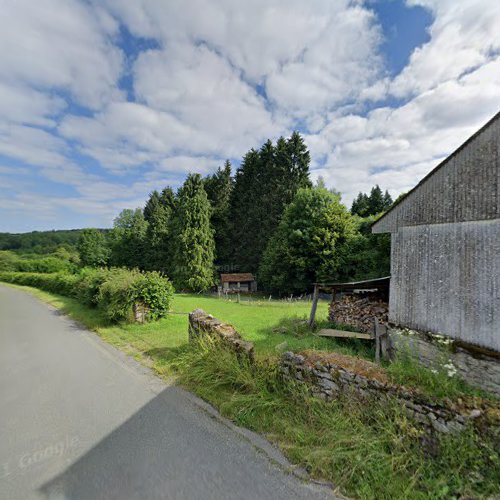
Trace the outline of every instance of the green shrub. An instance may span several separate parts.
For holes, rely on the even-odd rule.
[[[149,310],[148,319],[154,320],[166,315],[170,306],[174,291],[172,284],[158,272],[148,272],[142,273],[137,270],[130,270],[122,268],[116,268],[108,271],[108,275],[105,281],[100,285],[98,295],[98,306],[111,321],[126,321],[132,319],[133,307],[135,303],[143,303]]]
[[[174,289],[169,280],[157,272],[144,272],[122,268],[112,268],[110,269],[82,269],[77,275],[63,272],[53,273],[12,272],[0,271],[0,281],[38,288],[53,293],[76,298],[85,305],[92,307],[99,307],[106,318],[112,321],[128,321],[132,319],[133,307],[135,303],[143,303],[149,311],[147,316],[147,320],[155,320],[165,316],[169,310],[174,293]]]
[[[77,286],[77,299],[84,304],[91,307],[95,307],[98,305],[99,295],[99,287],[109,278],[110,272],[107,268],[102,268],[98,269],[94,268],[83,268],[80,272],[81,279]]]
[[[30,286],[44,290],[49,292],[72,297],[76,297],[76,286],[80,279],[80,276],[62,272],[49,274],[42,273],[14,272],[0,272],[0,281],[3,281],[26,286]]]
[[[39,257],[31,255],[21,255],[8,251],[0,251],[0,271],[22,272],[35,273],[43,273],[70,272],[76,267],[67,259],[62,258],[59,254],[51,256]]]
[[[0,271],[16,271],[16,266],[20,258],[14,253],[10,251],[0,251]]]
[[[38,259],[20,259],[16,264],[16,271],[23,272],[50,273],[62,272],[71,270],[71,264],[67,261],[62,260],[55,257],[46,257]]]
[[[140,276],[140,272],[136,270],[131,271],[125,268],[115,268],[110,270],[108,275],[104,282],[99,287],[99,291],[97,297],[98,306],[103,312],[106,317],[112,321],[128,321],[132,319],[132,310],[134,302],[133,285]]]
[[[165,316],[170,308],[174,292],[174,287],[170,281],[157,272],[147,272],[140,275],[136,280],[132,286],[132,291],[134,302],[142,303],[149,308],[148,319],[155,320]]]

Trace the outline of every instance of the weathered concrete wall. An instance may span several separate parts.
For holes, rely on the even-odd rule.
[[[254,363],[254,347],[253,343],[243,340],[238,332],[231,325],[223,323],[201,309],[197,309],[189,314],[189,323],[188,330],[190,342],[205,338],[213,341],[218,342],[234,351],[239,356],[245,357],[250,363]]]
[[[500,219],[494,220],[410,227],[404,227],[392,235],[391,278],[389,321],[397,325],[445,335],[500,352]]]
[[[395,355],[401,354],[412,356],[423,365],[431,369],[446,370],[452,376],[458,376],[471,385],[479,388],[500,397],[500,357],[490,356],[483,352],[473,351],[466,349],[452,340],[445,337],[438,337],[411,330],[394,328],[389,328],[388,332],[392,348]]]
[[[465,144],[443,162],[439,168],[427,177],[397,205],[373,225],[373,233],[395,232],[401,226],[496,219],[500,218],[500,113],[489,124],[482,129]]]

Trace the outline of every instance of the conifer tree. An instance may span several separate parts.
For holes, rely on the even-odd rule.
[[[174,207],[174,193],[170,187],[166,187],[161,194],[156,190],[152,192],[144,208],[144,218],[148,223],[148,227],[146,233],[145,268],[151,270],[156,270],[161,271],[167,274],[171,274],[172,249],[171,231],[172,215]]]
[[[365,193],[359,192],[357,196],[353,201],[351,209],[351,213],[354,215],[357,215],[361,217],[365,217],[369,215],[369,201],[368,197]]]
[[[369,212],[367,215],[373,215],[384,211],[385,206],[384,203],[384,196],[382,191],[378,184],[373,187],[370,193],[368,200]]]
[[[183,185],[178,191],[173,229],[174,250],[172,275],[176,288],[180,290],[203,291],[211,287],[214,283],[214,258],[215,248],[213,230],[210,223],[211,207],[204,187],[202,177],[198,174],[189,174]]]
[[[214,233],[216,253],[216,263],[220,266],[228,266],[232,255],[232,250],[230,230],[230,202],[234,183],[231,173],[231,163],[227,159],[223,168],[219,167],[215,173],[206,177],[204,181],[205,189],[212,208],[211,221]]]
[[[288,140],[280,137],[275,146],[269,139],[257,153],[254,149],[248,152],[236,174],[232,200],[232,239],[235,246],[234,260],[241,270],[253,272],[257,271],[263,252],[276,229],[287,205],[293,200],[299,188],[310,187],[309,171],[310,155],[300,134],[295,131]]]

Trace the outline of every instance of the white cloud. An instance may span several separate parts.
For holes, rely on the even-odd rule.
[[[122,69],[122,53],[111,41],[110,36],[116,33],[119,24],[101,9],[90,9],[85,3],[74,0],[7,0],[2,3],[2,15],[0,19],[0,78],[5,82],[16,83],[20,82],[51,91],[58,89],[70,92],[77,101],[93,108],[97,108],[117,95],[116,83]]]
[[[433,88],[445,81],[455,79],[487,62],[490,58],[492,52],[500,50],[500,37],[498,27],[500,23],[500,10],[496,1],[488,0],[407,0],[408,5],[420,5],[432,10],[435,19],[430,29],[431,40],[414,51],[408,65],[392,83],[390,91],[397,96],[403,96],[417,94]]]
[[[330,185],[342,191],[347,204],[359,190],[368,191],[375,182],[395,194],[408,189],[487,120],[500,108],[500,10],[494,0],[407,0],[408,5],[421,5],[433,14],[429,41],[414,51],[402,72],[391,79],[383,66],[381,23],[363,1],[337,0],[256,0],[249,2],[230,0],[139,0],[127,3],[121,0],[38,0],[7,0],[2,3],[0,69],[0,154],[36,168],[36,173],[56,183],[72,186],[71,195],[45,198],[35,192],[23,193],[10,167],[0,167],[1,183],[12,186],[13,202],[8,208],[46,217],[67,211],[110,222],[122,208],[139,206],[152,189],[179,184],[187,171],[209,173],[227,158],[240,158],[245,151],[298,126],[305,127],[316,175],[322,174]],[[134,35],[153,39],[146,50],[130,56],[119,47],[120,22]],[[118,86],[121,75],[130,77],[132,99]],[[75,151],[96,161],[82,160]],[[79,113],[79,105],[88,108],[86,113]]]

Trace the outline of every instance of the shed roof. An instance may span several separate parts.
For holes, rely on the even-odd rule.
[[[390,276],[383,277],[374,279],[358,281],[351,282],[333,283],[315,283],[315,284],[323,287],[334,288],[340,291],[343,290],[350,290],[355,289],[360,290],[364,289],[366,290],[378,288],[388,288],[390,283]]]
[[[233,274],[221,274],[221,281],[222,283],[227,282],[242,282],[255,281],[255,276],[251,273],[235,273]]]

